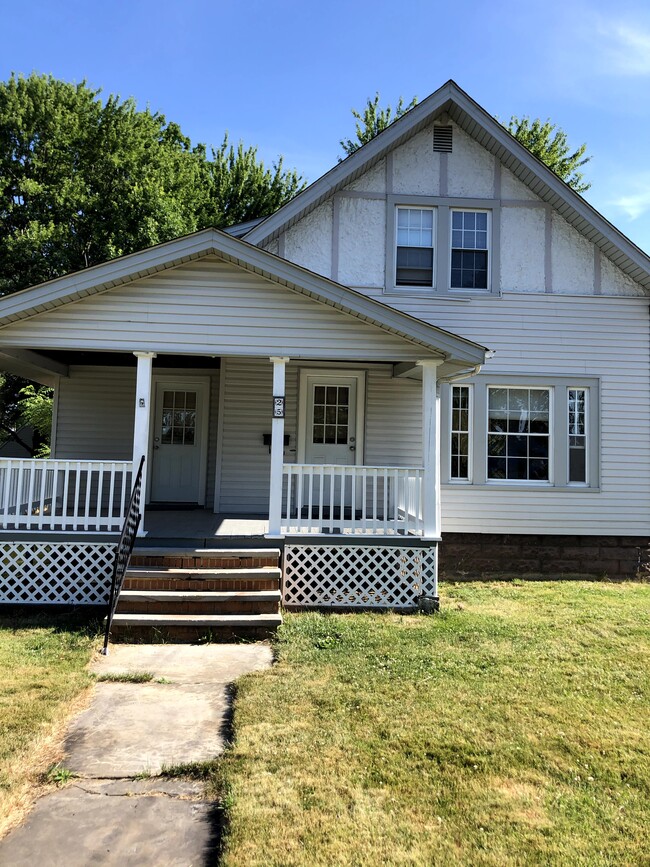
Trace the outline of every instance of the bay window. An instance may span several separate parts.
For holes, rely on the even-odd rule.
[[[544,489],[599,490],[599,381],[595,378],[548,377],[505,375],[496,378],[481,374],[460,385],[449,385],[442,393],[443,432],[445,437],[442,456],[443,477],[450,483],[464,482],[487,487],[502,486]]]

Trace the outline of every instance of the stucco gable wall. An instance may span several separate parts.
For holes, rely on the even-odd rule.
[[[424,205],[440,197],[482,200],[488,209],[494,209],[494,238],[500,237],[498,253],[500,265],[494,284],[497,290],[506,293],[553,293],[565,295],[645,295],[644,290],[597,251],[593,245],[548,206],[478,143],[453,123],[453,152],[448,154],[434,153],[433,148],[433,124],[417,133],[374,166],[290,228],[281,238],[278,248],[280,254],[317,272],[358,289],[391,289],[392,275],[386,279],[386,247],[395,241],[387,236],[389,196],[422,196]],[[438,250],[438,255],[449,256],[448,248]]]

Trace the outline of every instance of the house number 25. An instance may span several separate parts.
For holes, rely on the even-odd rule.
[[[273,418],[285,418],[285,398],[282,396],[273,396]]]

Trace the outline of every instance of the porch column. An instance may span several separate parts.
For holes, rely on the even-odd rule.
[[[423,534],[425,538],[440,538],[441,528],[440,454],[440,399],[437,387],[437,367],[442,363],[442,359],[418,361],[422,369],[423,442],[423,467],[424,471],[422,499],[423,523]]]
[[[138,535],[145,535],[144,524],[144,516],[146,493],[146,487],[151,409],[152,379],[152,361],[157,356],[155,352],[133,352],[137,359],[136,392],[134,423],[133,460],[133,479],[135,477],[141,458],[145,456],[145,463],[143,471],[142,490],[140,502],[140,513],[141,517]]]
[[[271,357],[270,360],[273,364],[273,403],[269,506],[269,537],[281,537],[282,490],[284,453],[284,427],[285,373],[286,363],[290,361],[288,357]]]

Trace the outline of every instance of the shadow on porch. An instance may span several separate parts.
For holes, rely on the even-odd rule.
[[[240,515],[224,513],[217,514],[205,509],[168,509],[160,510],[146,508],[144,522],[147,535],[137,540],[138,547],[160,545],[163,540],[165,545],[191,543],[197,547],[224,548],[231,547],[234,542],[240,545],[258,545],[263,541],[269,526],[268,517],[263,515]]]

